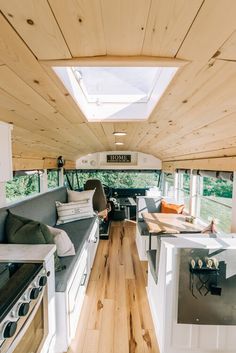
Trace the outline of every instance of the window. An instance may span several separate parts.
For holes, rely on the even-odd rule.
[[[58,187],[59,185],[59,170],[57,169],[55,170],[47,170],[47,177],[48,189],[53,189]]]
[[[39,175],[38,171],[21,171],[23,172],[18,172],[13,176],[13,180],[6,182],[6,201],[9,202],[15,201],[25,197],[28,196],[36,194],[40,192],[40,184]]]
[[[173,200],[175,195],[174,190],[174,174],[166,173],[164,173],[163,180],[164,178],[163,185],[163,195],[167,197],[173,198]]]
[[[99,179],[104,184],[110,187],[115,188],[147,188],[157,186],[159,185],[160,172],[152,171],[123,171],[106,170],[92,171],[93,170],[88,171],[84,171],[80,170],[81,171],[66,173],[73,189],[77,189],[78,188],[82,189],[85,183],[89,179]]]
[[[83,187],[82,183],[79,182],[79,175],[76,171],[66,170],[65,172],[64,181],[65,185],[70,189],[75,190],[83,189]]]
[[[179,173],[178,176],[178,200],[185,205],[185,210],[188,211],[189,211],[190,203],[190,174],[186,174],[186,173],[183,174]]]
[[[176,73],[178,69],[177,67],[100,67],[86,67],[78,66],[76,67],[53,67],[54,71],[63,83],[83,112],[88,121],[123,121],[144,120],[148,118],[157,103]]]
[[[226,232],[230,232],[231,225],[232,211],[232,193],[233,185],[232,181],[228,181],[209,177],[202,177],[198,176],[197,195],[197,216],[208,224],[211,218],[217,218],[218,222],[217,228],[222,231]]]

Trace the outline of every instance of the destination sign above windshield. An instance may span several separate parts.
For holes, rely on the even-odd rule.
[[[123,154],[125,155],[121,154],[109,154],[111,155],[107,155],[107,163],[131,163],[131,155]]]

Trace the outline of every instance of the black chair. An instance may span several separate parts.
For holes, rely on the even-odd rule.
[[[93,206],[94,210],[100,213],[106,210],[107,210],[107,201],[103,186],[102,185],[101,181],[97,179],[88,179],[85,184],[84,187],[85,190],[94,190],[95,188],[95,192],[93,198]]]
[[[84,187],[85,190],[91,190],[95,189],[95,192],[93,198],[93,206],[94,210],[98,212],[98,216],[100,220],[99,230],[100,238],[103,239],[108,239],[109,235],[109,229],[110,221],[108,217],[108,213],[110,209],[108,203],[104,190],[103,186],[100,180],[96,179],[88,179],[85,184]]]

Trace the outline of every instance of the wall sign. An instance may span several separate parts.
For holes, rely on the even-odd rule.
[[[125,154],[110,154],[108,155],[107,156],[107,163],[119,163],[123,164],[122,163],[126,164],[127,163],[131,163],[131,155]]]

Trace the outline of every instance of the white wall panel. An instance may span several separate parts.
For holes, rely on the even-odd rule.
[[[11,137],[11,133],[12,125],[0,122],[0,182],[3,182],[11,179],[12,177],[12,156]]]

